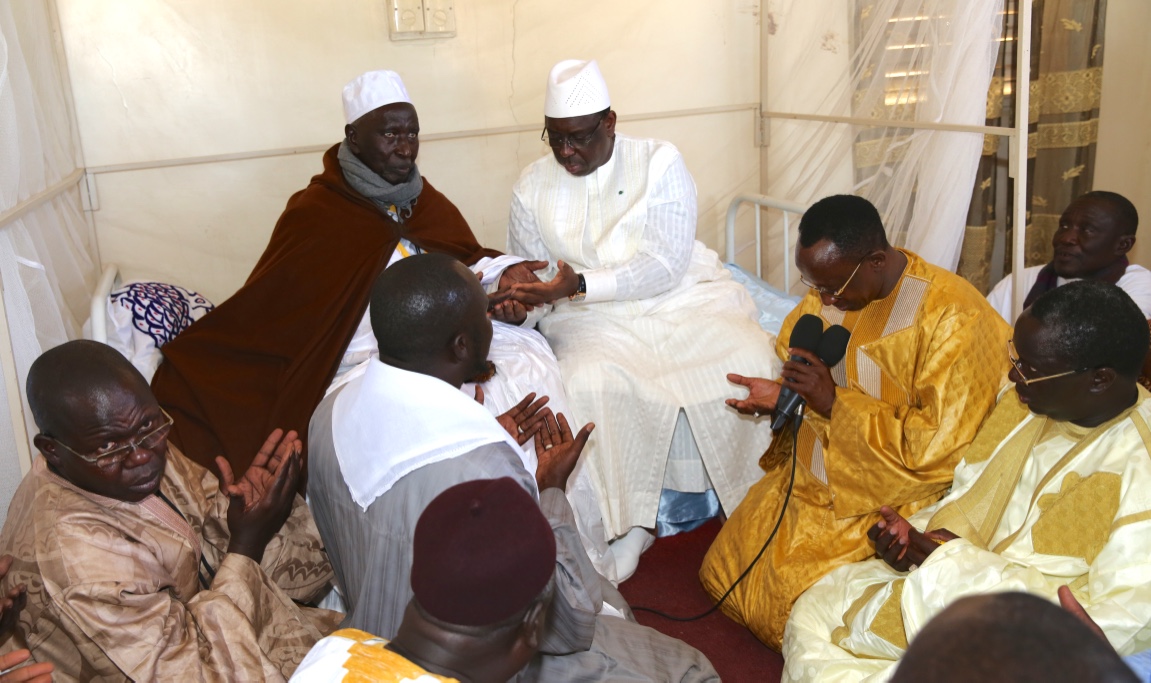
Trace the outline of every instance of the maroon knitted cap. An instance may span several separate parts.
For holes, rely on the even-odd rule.
[[[433,617],[454,625],[479,626],[499,622],[526,608],[544,589],[555,571],[556,553],[554,533],[533,497],[513,479],[505,477],[498,479],[475,480],[448,488],[429,504],[417,522],[414,535],[411,586],[420,605]]]

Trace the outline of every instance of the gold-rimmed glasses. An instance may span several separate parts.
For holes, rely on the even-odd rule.
[[[137,449],[153,450],[169,433],[174,421],[165,411],[161,410],[164,420],[161,424],[145,433],[128,440],[128,444],[104,450],[98,449],[89,455],[80,453],[54,437],[50,437],[63,448],[82,460],[102,468],[111,468],[123,461],[129,455]]]
[[[1007,339],[1007,345],[1008,357],[1010,362],[1019,376],[1022,383],[1026,386],[1043,381],[1071,375],[1083,372],[1091,368],[1076,369],[1034,378],[1028,378],[1020,359],[1013,344],[1013,340]]]
[[[830,292],[826,288],[817,286],[809,282],[800,274],[800,282],[812,290],[821,295],[836,299],[840,298],[842,294],[847,288],[862,265],[867,259],[866,255],[857,265],[845,283],[839,289],[834,292]]]

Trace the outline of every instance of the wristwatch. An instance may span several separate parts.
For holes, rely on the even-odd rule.
[[[586,280],[582,274],[577,274],[578,280],[578,286],[576,292],[569,296],[569,300],[574,303],[579,302],[585,299],[587,291],[586,288]]]

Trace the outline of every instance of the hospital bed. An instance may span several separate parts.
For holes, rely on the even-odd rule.
[[[91,296],[89,321],[85,324],[84,337],[111,345],[122,353],[150,380],[161,359],[160,347],[213,308],[213,304],[197,293],[175,284],[151,281],[124,282],[117,264],[107,264]],[[773,334],[778,334],[784,319],[800,299],[763,281],[764,214],[781,223],[780,249],[772,249],[771,253],[781,255],[784,285],[791,282],[792,224],[807,208],[799,204],[761,195],[744,194],[731,199],[726,216],[726,266],[735,280],[747,288],[759,312],[759,326]],[[754,211],[754,237],[755,273],[750,272],[734,264],[738,250],[736,231],[738,213],[743,205],[750,205]]]

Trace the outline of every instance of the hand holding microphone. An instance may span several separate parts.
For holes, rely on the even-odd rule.
[[[781,375],[784,381],[771,426],[773,431],[779,430],[794,416],[800,405],[805,403],[818,413],[826,417],[830,416],[835,397],[835,383],[831,377],[829,368],[837,364],[845,354],[850,334],[843,326],[833,325],[824,332],[822,320],[814,315],[806,314],[798,320],[789,340],[792,356],[784,365]]]

